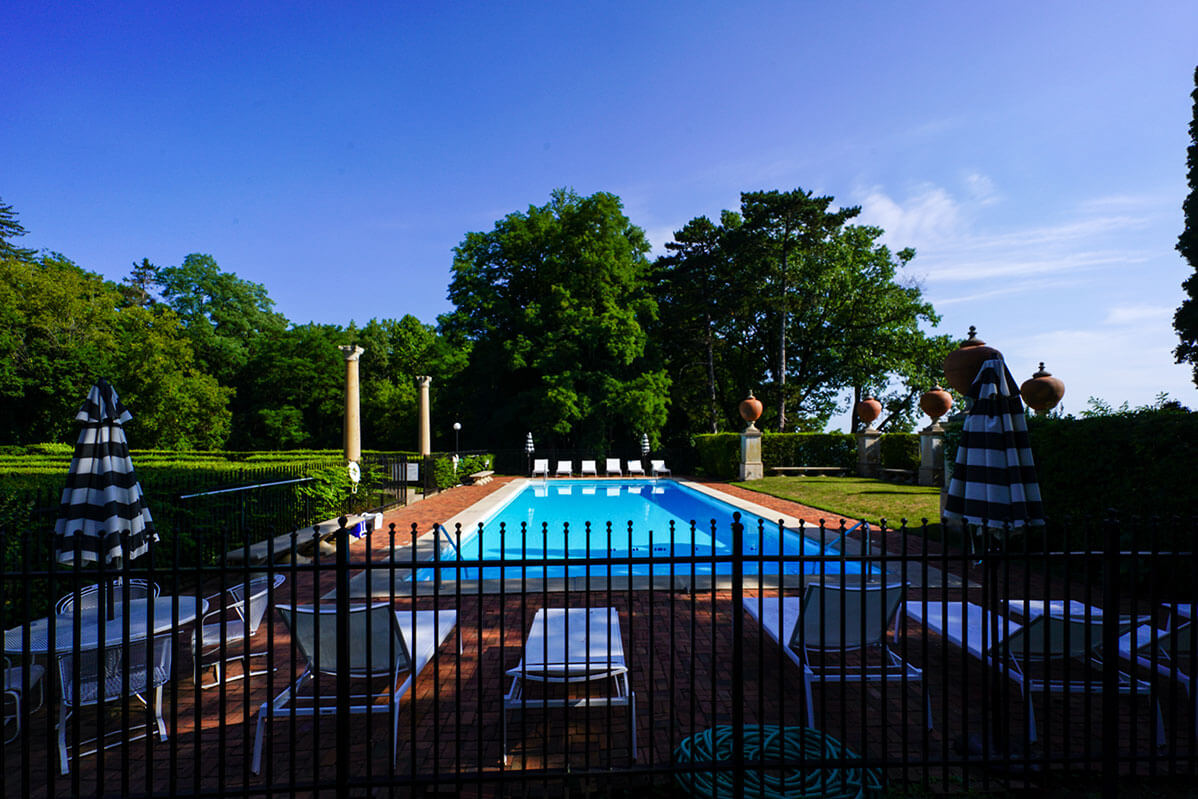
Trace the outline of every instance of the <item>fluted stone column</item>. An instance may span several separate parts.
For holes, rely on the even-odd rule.
[[[418,376],[419,394],[419,452],[422,457],[431,456],[431,426],[430,403],[430,392],[431,376]]]
[[[359,360],[365,349],[355,345],[339,345],[346,361],[346,375],[343,429],[343,445],[346,461],[357,462],[361,457],[360,406],[359,377]]]

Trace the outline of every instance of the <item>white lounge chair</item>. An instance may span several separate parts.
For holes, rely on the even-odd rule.
[[[549,474],[549,464],[548,459],[535,459],[533,462],[532,472],[531,476],[535,478],[539,475],[543,477],[547,478]]]
[[[195,680],[204,689],[216,687],[224,680],[241,680],[248,674],[259,675],[267,671],[250,671],[249,660],[254,657],[264,657],[267,652],[249,652],[249,639],[256,635],[267,609],[271,588],[278,589],[285,580],[285,574],[274,574],[273,579],[263,574],[231,586],[219,594],[206,598],[211,610],[202,617],[192,634]],[[244,660],[245,665],[241,674],[229,677],[221,665],[228,660]],[[202,672],[210,666],[214,671],[214,682],[202,684]]]
[[[598,477],[596,461],[594,460],[582,460],[580,467],[580,476],[586,476],[588,475]]]
[[[303,688],[323,675],[334,677],[344,668],[354,680],[374,681],[385,678],[389,681],[385,690],[376,693],[368,685],[366,692],[346,697],[349,712],[357,714],[391,712],[393,762],[397,754],[398,736],[398,713],[401,700],[423,668],[435,655],[438,648],[456,626],[457,614],[454,610],[427,611],[396,610],[389,602],[352,607],[349,613],[350,661],[339,664],[337,657],[337,609],[279,605],[278,610],[305,662],[304,670],[294,684],[260,707],[251,766],[253,773],[260,774],[265,724],[270,721],[335,713],[340,706],[336,690],[330,687],[313,695],[301,693]]]
[[[663,475],[670,475],[671,473],[670,469],[665,466],[664,460],[651,460],[650,469],[652,476],[657,477]]]
[[[746,597],[742,600],[745,609],[775,641],[783,645],[784,652],[799,668],[804,685],[809,727],[815,726],[811,683],[860,682],[864,683],[887,682],[923,683],[922,670],[906,661],[887,644],[887,632],[892,629],[905,591],[905,583],[848,585],[808,584],[802,598],[779,596]],[[848,666],[842,661],[845,652],[861,652],[860,666]],[[925,694],[925,720],[928,729],[932,729],[931,697]]]
[[[629,459],[627,462],[627,471],[629,476],[638,475],[645,476],[643,466],[640,460],[635,460]]]
[[[12,735],[3,739],[6,744],[16,739],[20,733],[25,688],[38,687],[39,699],[37,706],[32,710],[37,710],[44,704],[45,694],[43,678],[45,671],[43,666],[31,663],[26,674],[24,666],[14,665],[9,657],[3,657],[2,685],[5,702],[11,699],[13,706],[13,713],[4,712],[3,720],[6,726],[10,720],[14,720],[15,728]]]
[[[518,665],[506,672],[513,680],[503,702],[503,741],[504,761],[508,763],[507,746],[508,713],[515,711],[560,707],[583,708],[627,705],[631,756],[635,763],[637,750],[636,737],[635,696],[630,688],[623,648],[618,614],[615,608],[542,608],[536,612]],[[597,696],[589,690],[584,697],[570,696],[570,688],[581,683],[606,685],[607,693]],[[527,683],[539,683],[542,687],[541,696],[531,697],[526,694]],[[557,697],[548,696],[554,686],[562,688],[566,695]]]
[[[606,458],[605,473],[608,476],[623,476],[623,472],[620,465],[620,459],[616,458]]]
[[[1018,685],[1026,703],[1030,742],[1036,742],[1037,734],[1032,697],[1036,693],[1053,694],[1102,693],[1103,681],[1092,675],[1087,679],[1054,680],[1051,674],[1061,672],[1067,660],[1081,661],[1085,668],[1073,667],[1073,675],[1091,668],[1102,670],[1102,611],[1076,602],[1067,607],[1062,603],[1048,603],[1049,612],[1044,614],[1044,603],[1013,601],[1007,603],[1008,610],[1022,610],[1026,615],[1022,624],[1004,615],[990,613],[980,606],[959,600],[947,601],[906,601],[902,607],[905,617],[948,640],[988,666],[999,670]],[[1119,669],[1117,688],[1119,695],[1150,695],[1150,685]],[[1158,700],[1156,709],[1158,740],[1164,740],[1163,719]],[[1130,619],[1122,618],[1118,620],[1120,637],[1129,632],[1134,622]],[[1024,664],[1044,670],[1044,675],[1030,676],[1024,668]]]
[[[558,460],[554,476],[561,477],[563,476],[568,477],[572,476],[573,471],[572,462],[571,460]]]

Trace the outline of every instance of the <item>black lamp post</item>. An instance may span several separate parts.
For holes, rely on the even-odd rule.
[[[461,428],[461,422],[454,422],[453,427],[455,434],[455,456],[459,450],[459,435]]]

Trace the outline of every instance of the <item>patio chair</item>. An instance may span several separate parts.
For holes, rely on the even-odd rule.
[[[645,472],[642,464],[640,460],[629,459],[627,462],[627,471],[629,476],[638,475],[645,476]]]
[[[580,476],[586,476],[588,475],[598,477],[596,461],[594,460],[582,460],[580,467]]]
[[[923,683],[923,671],[905,660],[888,645],[887,634],[893,628],[906,588],[905,583],[841,585],[812,583],[807,585],[803,597],[769,596],[743,598],[744,608],[783,649],[786,655],[798,666],[803,680],[809,726],[815,727],[812,683],[882,682]],[[925,722],[929,731],[933,726],[930,697],[925,691]],[[859,653],[859,664],[850,666],[844,659],[845,653]]]
[[[279,605],[276,609],[290,631],[293,641],[305,663],[305,668],[294,684],[260,707],[251,765],[253,773],[260,774],[265,724],[270,721],[335,714],[339,707],[348,707],[349,713],[364,714],[390,712],[394,762],[398,749],[398,715],[401,701],[416,678],[457,624],[457,612],[452,610],[396,610],[389,602],[351,607],[347,620],[351,651],[348,664],[337,661],[337,608]],[[322,676],[336,677],[344,668],[353,680],[369,682],[388,679],[387,689],[375,693],[368,684],[363,692],[340,698],[333,687],[307,694],[302,689]]]
[[[45,671],[43,666],[31,663],[27,674],[23,666],[14,666],[9,657],[5,656],[3,660],[3,693],[6,705],[10,698],[13,704],[13,713],[4,713],[3,720],[6,727],[10,720],[16,725],[12,735],[4,739],[5,744],[15,740],[20,734],[24,694],[25,690],[37,686],[39,694],[38,705],[31,710],[36,711],[44,704],[45,688],[42,681]]]
[[[1198,692],[1192,682],[1190,672],[1193,668],[1194,658],[1193,642],[1198,634],[1186,616],[1180,623],[1167,622],[1165,628],[1155,628],[1149,624],[1140,624],[1119,637],[1119,654],[1121,658],[1150,674],[1154,673],[1165,680],[1174,683],[1184,691],[1188,699],[1195,736],[1198,736]],[[1182,663],[1188,661],[1189,665],[1183,670]]]
[[[77,607],[84,611],[93,611],[98,609],[101,602],[101,584],[91,584],[61,596],[55,606],[55,614],[60,616],[73,614]],[[127,592],[130,600],[160,597],[160,587],[144,579],[129,579],[125,585],[119,577],[111,581],[114,601],[119,604],[123,602]]]
[[[564,476],[568,477],[572,476],[573,471],[572,460],[558,460],[555,471],[555,476],[560,477]]]
[[[1101,610],[1094,607],[1083,613],[1081,604],[1048,603],[1046,614],[1044,603],[1016,600],[1006,603],[1009,608],[1026,612],[1024,623],[964,601],[925,601],[905,601],[902,609],[905,617],[934,632],[1016,683],[1025,702],[1030,743],[1038,740],[1032,697],[1036,693],[1050,694],[1103,693],[1103,681],[1092,674],[1086,679],[1055,680],[1051,674],[1070,660],[1081,662],[1086,669],[1074,668],[1074,673],[1092,668],[1098,673],[1103,667]],[[1116,674],[1118,695],[1150,695],[1150,685],[1119,669]],[[1129,632],[1135,623],[1130,617],[1117,620],[1120,637]],[[1156,706],[1158,740],[1164,740],[1163,717],[1158,700]],[[1038,673],[1034,676],[1028,672],[1033,666]]]
[[[620,459],[616,458],[607,458],[605,465],[605,474],[608,476],[623,476],[623,472],[620,465]]]
[[[206,598],[210,610],[199,621],[192,635],[195,681],[205,689],[216,687],[223,682],[244,679],[247,675],[262,675],[267,671],[250,671],[249,662],[252,657],[264,657],[267,652],[249,652],[249,639],[255,636],[266,613],[271,589],[278,589],[285,580],[285,574],[276,574],[272,577],[260,575],[231,586],[224,591]],[[241,660],[246,663],[241,674],[229,676],[222,666],[227,660]],[[209,667],[214,669],[214,681],[206,684],[202,683],[202,672]]]
[[[547,478],[549,473],[549,463],[548,459],[536,459],[533,461],[532,474],[532,478],[540,475]]]
[[[167,741],[168,735],[163,714],[163,687],[170,678],[174,635],[173,630],[163,634],[123,641],[118,645],[62,653],[57,658],[61,699],[57,729],[61,774],[68,774],[71,757],[66,737],[68,721],[74,710],[81,707],[101,705],[105,702],[132,696],[149,708],[148,694],[153,691],[155,712],[159,741]],[[113,729],[110,734],[119,738],[111,743],[99,738],[76,742],[75,758],[96,753],[101,748],[106,749],[145,738],[152,733],[147,726],[140,734],[129,737],[124,729]],[[83,752],[78,749],[95,743],[97,747]]]
[[[627,706],[631,757],[636,761],[635,695],[630,688],[617,610],[610,608],[542,608],[537,611],[523,649],[520,664],[506,672],[513,680],[503,702],[503,741],[504,763],[508,762],[508,713],[534,709]],[[540,684],[543,689],[538,697],[529,697],[527,690],[529,682]],[[581,685],[586,692],[584,696],[570,696],[571,689]],[[606,693],[597,696],[592,690],[606,687]],[[549,696],[557,687],[564,696]]]
[[[665,460],[651,460],[650,469],[651,474],[655,477],[663,475],[670,475],[671,473],[670,469],[665,466]]]

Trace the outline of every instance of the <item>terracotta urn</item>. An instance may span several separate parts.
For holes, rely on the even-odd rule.
[[[741,417],[752,427],[755,421],[759,419],[763,411],[763,403],[755,397],[751,391],[747,398],[740,403],[738,407]]]
[[[1038,371],[1020,386],[1020,393],[1026,405],[1039,413],[1046,413],[1057,405],[1063,397],[1065,390],[1064,383],[1046,370],[1042,361]]]
[[[951,387],[963,395],[969,395],[972,384],[983,362],[996,356],[1001,357],[1001,353],[976,337],[976,329],[971,325],[968,338],[959,345],[958,349],[949,353],[944,362],[943,369],[946,380]]]
[[[881,412],[882,408],[881,403],[877,400],[871,397],[867,397],[856,405],[856,414],[864,423],[867,429],[871,427],[873,421],[877,419]]]
[[[933,420],[933,424],[940,418],[947,414],[953,404],[952,395],[937,384],[935,387],[921,395],[919,402],[921,409]]]

